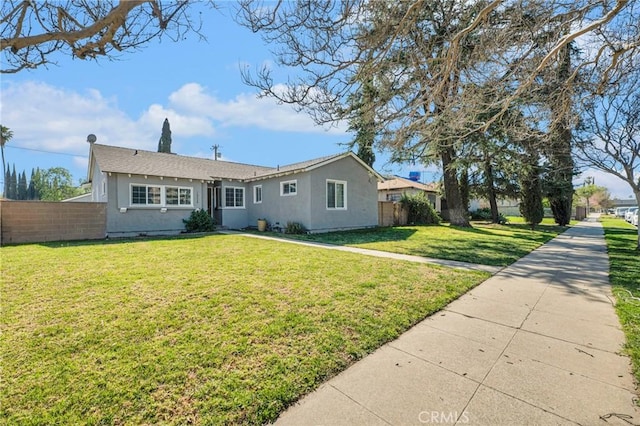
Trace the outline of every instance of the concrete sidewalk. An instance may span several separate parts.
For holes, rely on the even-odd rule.
[[[582,222],[502,271],[448,306],[326,383],[284,413],[277,421],[277,425],[377,425],[464,424],[487,425],[555,425],[559,424],[606,425],[640,424],[640,413],[633,404],[636,395],[628,358],[620,355],[625,340],[615,313],[608,278],[608,260],[601,225],[596,222]]]

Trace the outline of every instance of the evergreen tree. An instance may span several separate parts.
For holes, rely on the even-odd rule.
[[[38,166],[35,171],[35,173],[32,179],[32,181],[34,189],[33,196],[33,200],[38,200],[42,199],[42,194],[40,189],[42,178],[42,173]]]
[[[171,153],[171,143],[172,143],[170,126],[169,122],[167,118],[165,118],[162,129],[162,133],[158,145],[158,152]]]
[[[37,200],[36,196],[35,175],[35,171],[36,170],[32,169],[28,187],[27,192],[27,200]]]
[[[38,191],[38,197],[44,201],[59,201],[76,196],[81,194],[81,190],[73,185],[71,174],[67,169],[60,167],[54,167],[43,171],[37,171],[35,175],[35,185]]]
[[[545,186],[546,192],[556,223],[561,226],[565,226],[569,224],[572,212],[572,203],[574,190],[572,182],[575,172],[575,167],[572,155],[572,127],[571,123],[573,111],[572,103],[573,87],[568,83],[572,71],[571,60],[572,46],[568,45],[559,51],[559,62],[551,83],[551,90],[548,98],[550,102],[552,115],[556,118],[549,129],[550,140],[546,147],[546,154],[549,159],[549,165],[546,176]]]
[[[375,161],[375,154],[373,148],[376,136],[375,119],[375,105],[373,100],[376,95],[375,89],[371,77],[363,85],[360,92],[356,93],[351,99],[352,107],[354,110],[354,117],[351,117],[349,131],[356,132],[355,138],[349,145],[351,150],[356,145],[357,149],[356,155],[368,165],[372,168]]]
[[[7,198],[14,200],[17,198],[17,176],[15,168],[15,163],[13,166],[13,170],[10,177],[9,187],[8,194]]]
[[[532,230],[541,222],[544,216],[544,210],[542,202],[542,192],[540,176],[539,155],[528,146],[525,156],[525,161],[520,181],[521,187],[521,202],[519,207],[520,211],[526,222],[530,225]]]
[[[25,171],[23,170],[24,171],[20,174],[17,186],[17,199],[20,200],[27,200],[27,192],[28,188],[27,184],[26,175]]]

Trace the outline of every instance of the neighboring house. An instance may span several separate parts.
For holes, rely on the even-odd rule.
[[[92,193],[88,192],[90,193],[87,193],[70,198],[62,200],[60,201],[63,202],[92,202],[93,200]]]
[[[520,204],[520,200],[508,198],[506,199],[500,199],[496,200],[498,208],[507,210],[518,209]],[[489,200],[482,198],[482,199],[478,198],[470,200],[469,207],[469,211],[475,211],[479,209],[489,209],[490,205]]]
[[[399,177],[393,177],[378,183],[378,201],[399,201],[403,194],[412,195],[420,193],[424,193],[427,197],[436,211],[441,212],[441,198],[438,193],[437,185],[433,183],[425,184],[408,179]]]
[[[178,233],[184,230],[184,221],[194,209],[204,209],[214,218],[218,226],[233,229],[240,229],[256,225],[259,218],[264,218],[273,226],[285,227],[288,222],[298,222],[311,232],[372,227],[378,224],[377,195],[377,182],[383,178],[351,152],[274,168],[103,145],[92,143],[90,150],[88,178],[92,184],[92,202],[107,202],[107,234],[113,236]]]

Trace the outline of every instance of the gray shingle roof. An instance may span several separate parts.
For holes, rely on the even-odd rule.
[[[211,180],[213,178],[244,179],[255,174],[275,170],[274,168],[201,158],[178,155],[96,144],[92,144],[92,154],[100,168],[104,172],[125,173],[130,174]]]
[[[277,167],[268,167],[194,157],[185,156],[104,145],[93,143],[91,150],[91,155],[103,172],[196,179],[201,180],[223,179],[246,180],[258,180],[276,176],[300,172],[353,154],[348,152]]]
[[[249,179],[253,178],[258,179],[269,177],[273,175],[288,174],[306,170],[311,167],[318,165],[324,162],[329,162],[349,154],[346,153],[332,155],[318,158],[302,162],[295,163],[288,165],[279,166],[278,168],[271,168],[253,176],[248,176]]]

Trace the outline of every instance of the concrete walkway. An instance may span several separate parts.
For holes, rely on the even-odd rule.
[[[628,358],[619,354],[625,340],[614,310],[608,277],[608,260],[601,225],[595,222],[582,222],[502,271],[448,306],[326,383],[285,412],[275,424],[282,425],[388,425],[455,424],[496,425],[630,425],[640,425],[640,413],[633,404],[636,395]]]
[[[240,235],[253,238],[263,239],[300,245],[354,253],[370,256],[396,259],[420,263],[431,263],[458,269],[463,269],[483,271],[495,274],[504,267],[468,263],[454,260],[438,259],[412,255],[394,253],[375,250],[316,242],[302,241],[284,238],[273,237],[241,232],[237,231],[222,230],[217,233],[232,235]]]

